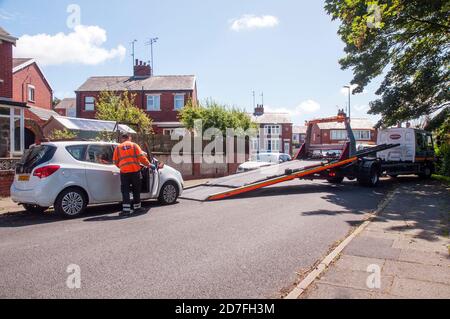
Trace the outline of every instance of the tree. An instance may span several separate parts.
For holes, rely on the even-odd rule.
[[[346,45],[345,50],[346,56],[339,61],[343,69],[352,69],[354,74],[352,84],[357,84],[356,93],[360,92],[376,77],[384,75],[384,79],[376,93],[380,98],[372,102],[369,113],[383,115],[379,125],[394,125],[399,122],[417,118],[424,115],[428,115],[449,105],[450,67],[450,1],[444,0],[326,0],[325,9],[333,20],[338,19],[342,22],[338,32]]]
[[[185,127],[190,130],[194,129],[194,124],[196,120],[202,120],[203,130],[207,130],[209,128],[217,128],[225,134],[228,127],[235,130],[240,129],[245,131],[254,126],[249,115],[245,111],[235,108],[231,108],[217,103],[212,100],[206,100],[204,104],[193,105],[192,101],[189,101],[185,107],[179,113],[179,118]]]
[[[68,140],[75,139],[77,136],[78,135],[74,132],[67,130],[69,129],[64,128],[63,130],[53,130],[49,136],[49,139],[53,141],[62,140]]]
[[[135,101],[136,95],[125,92],[119,94],[116,92],[102,91],[96,104],[97,109],[96,118],[102,120],[114,121],[132,126],[138,133],[138,135],[146,135],[152,133],[152,119],[142,110],[136,106]]]

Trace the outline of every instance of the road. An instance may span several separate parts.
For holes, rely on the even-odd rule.
[[[298,278],[298,273],[308,269],[325,255],[336,242],[343,239],[353,227],[358,225],[366,213],[374,210],[395,182],[387,179],[376,189],[359,187],[354,181],[335,186],[322,182],[295,181],[272,187],[239,198],[210,203],[182,200],[175,206],[162,207],[152,202],[146,204],[146,213],[127,219],[117,217],[118,206],[91,207],[83,217],[66,221],[54,214],[34,215],[24,212],[0,216],[0,298],[266,298],[276,298],[291,288]],[[81,289],[70,289],[66,286],[67,266],[77,264],[81,271]]]

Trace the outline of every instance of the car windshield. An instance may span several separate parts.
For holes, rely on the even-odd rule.
[[[258,162],[264,162],[277,163],[279,160],[279,158],[277,154],[253,154],[251,158],[251,161]]]
[[[34,146],[27,150],[25,152],[20,161],[17,165],[16,169],[16,173],[21,174],[30,174],[34,168],[42,164],[51,160],[56,151],[56,147],[48,145],[37,145],[39,146]]]

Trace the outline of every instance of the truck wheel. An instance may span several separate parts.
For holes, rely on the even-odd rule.
[[[377,185],[379,181],[379,174],[378,170],[376,166],[372,166],[369,171],[368,173],[364,173],[358,178],[358,182],[363,186],[372,187],[378,186]]]
[[[345,177],[334,177],[327,179],[328,182],[334,184],[339,184],[343,182],[344,178]]]
[[[161,189],[160,192],[158,199],[159,203],[163,205],[170,205],[174,204],[177,200],[179,193],[178,187],[175,182],[171,181],[165,183]]]
[[[42,207],[37,205],[27,204],[23,204],[24,209],[28,212],[30,213],[37,214],[41,214],[45,212],[48,208],[49,207]]]
[[[76,217],[80,215],[84,212],[87,205],[87,199],[85,193],[81,189],[77,188],[69,188],[60,193],[60,194],[55,202],[55,212],[65,217],[72,218]]]
[[[423,172],[419,174],[419,177],[423,179],[427,179],[431,178],[431,177],[433,173],[433,166],[427,165],[423,170]]]

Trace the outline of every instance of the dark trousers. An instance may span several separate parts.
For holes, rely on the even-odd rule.
[[[136,172],[132,173],[121,173],[120,178],[121,176],[121,189],[123,201],[123,212],[130,212],[135,209],[139,209],[141,205],[140,192],[141,194],[141,183],[140,172]],[[131,205],[130,194],[130,190],[133,194],[133,206]]]

